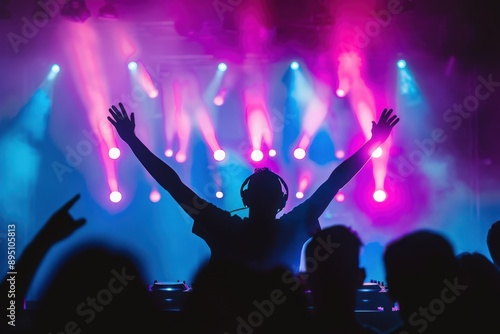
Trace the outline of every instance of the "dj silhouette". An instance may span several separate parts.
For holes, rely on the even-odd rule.
[[[109,110],[108,120],[113,124],[121,138],[127,143],[141,163],[157,182],[163,187],[194,221],[192,231],[205,240],[211,251],[211,261],[217,260],[238,262],[257,269],[266,269],[278,266],[283,266],[297,272],[299,268],[302,248],[304,244],[320,226],[318,220],[339,190],[343,187],[357,174],[370,158],[372,152],[388,138],[394,126],[399,122],[399,118],[392,114],[392,109],[384,109],[377,123],[372,120],[372,136],[360,149],[334,169],[328,178],[310,197],[279,218],[275,217],[285,206],[288,196],[288,190],[285,181],[267,168],[258,169],[244,181],[241,190],[243,204],[249,208],[248,218],[242,218],[218,207],[201,198],[182,181],[177,173],[166,163],[152,153],[135,134],[135,118],[133,113],[129,116],[121,102],[118,107],[113,105]]]

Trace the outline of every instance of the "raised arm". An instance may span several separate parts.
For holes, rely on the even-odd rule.
[[[120,110],[115,105],[109,109],[110,115],[108,119],[116,129],[119,135],[129,146],[137,158],[155,180],[167,191],[168,191],[175,201],[192,217],[198,214],[200,210],[204,209],[208,203],[200,197],[186,185],[182,182],[178,174],[167,164],[150,151],[140,140],[135,134],[135,117],[133,112],[129,117],[122,103],[119,103]]]
[[[80,197],[80,195],[76,195],[52,214],[45,224],[32,240],[25,248],[22,254],[18,257],[18,261],[12,271],[19,273],[16,275],[7,275],[2,282],[0,289],[2,296],[8,296],[9,300],[5,299],[8,304],[15,299],[15,309],[17,316],[21,315],[24,309],[23,304],[30,286],[37,270],[48,252],[55,244],[68,237],[85,224],[86,220],[84,218],[74,219],[69,212],[70,209]],[[3,319],[4,322],[0,328],[11,330],[14,332],[15,327],[8,324],[7,319]],[[9,318],[9,321],[13,320],[12,324],[16,323],[15,318]],[[13,281],[16,289],[12,290],[11,284]],[[18,322],[17,327],[22,329],[22,325]],[[11,307],[10,304],[5,307]],[[17,318],[22,320],[22,317]]]
[[[384,109],[377,123],[372,120],[372,136],[360,149],[334,169],[327,180],[313,193],[309,199],[314,215],[318,218],[322,214],[339,190],[345,186],[363,167],[369,160],[374,150],[387,140],[394,126],[399,122],[399,118],[395,115],[391,116],[393,109]]]

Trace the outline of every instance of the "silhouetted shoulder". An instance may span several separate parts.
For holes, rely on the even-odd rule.
[[[161,311],[156,306],[147,291],[147,285],[143,279],[141,268],[136,258],[128,252],[101,245],[89,245],[76,250],[64,259],[47,286],[41,299],[37,314],[35,327],[38,333],[59,332],[69,328],[76,331],[99,333],[110,332],[138,332],[159,333],[169,329],[163,321]]]
[[[500,220],[495,222],[490,226],[490,227],[487,234],[487,246],[491,257],[493,262],[498,266],[500,266]]]

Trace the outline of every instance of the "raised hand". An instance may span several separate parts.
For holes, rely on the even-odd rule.
[[[59,209],[55,211],[43,227],[39,234],[40,238],[42,238],[44,242],[51,244],[55,243],[66,238],[79,228],[85,224],[86,220],[83,218],[76,220],[70,215],[69,210],[76,202],[80,198],[80,194],[77,194]]]
[[[381,143],[385,142],[389,136],[391,132],[393,127],[398,123],[400,119],[395,115],[391,116],[393,109],[384,109],[377,123],[372,120],[372,139]]]
[[[109,109],[109,113],[110,113],[112,117],[108,116],[107,118],[113,125],[116,129],[121,139],[128,143],[129,140],[135,137],[135,132],[134,134],[135,126],[135,118],[134,113],[131,112],[130,119],[122,103],[119,103],[120,110],[114,105]]]

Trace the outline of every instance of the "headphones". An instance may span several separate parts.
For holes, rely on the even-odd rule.
[[[256,174],[256,172],[245,179],[240,189],[240,195],[242,199],[244,206],[247,207],[251,206],[252,202],[252,194],[248,189],[244,189]],[[267,170],[275,176],[280,182],[285,191],[281,196],[277,204],[277,212],[281,211],[285,207],[288,197],[288,187],[286,183],[280,176],[269,170]]]

